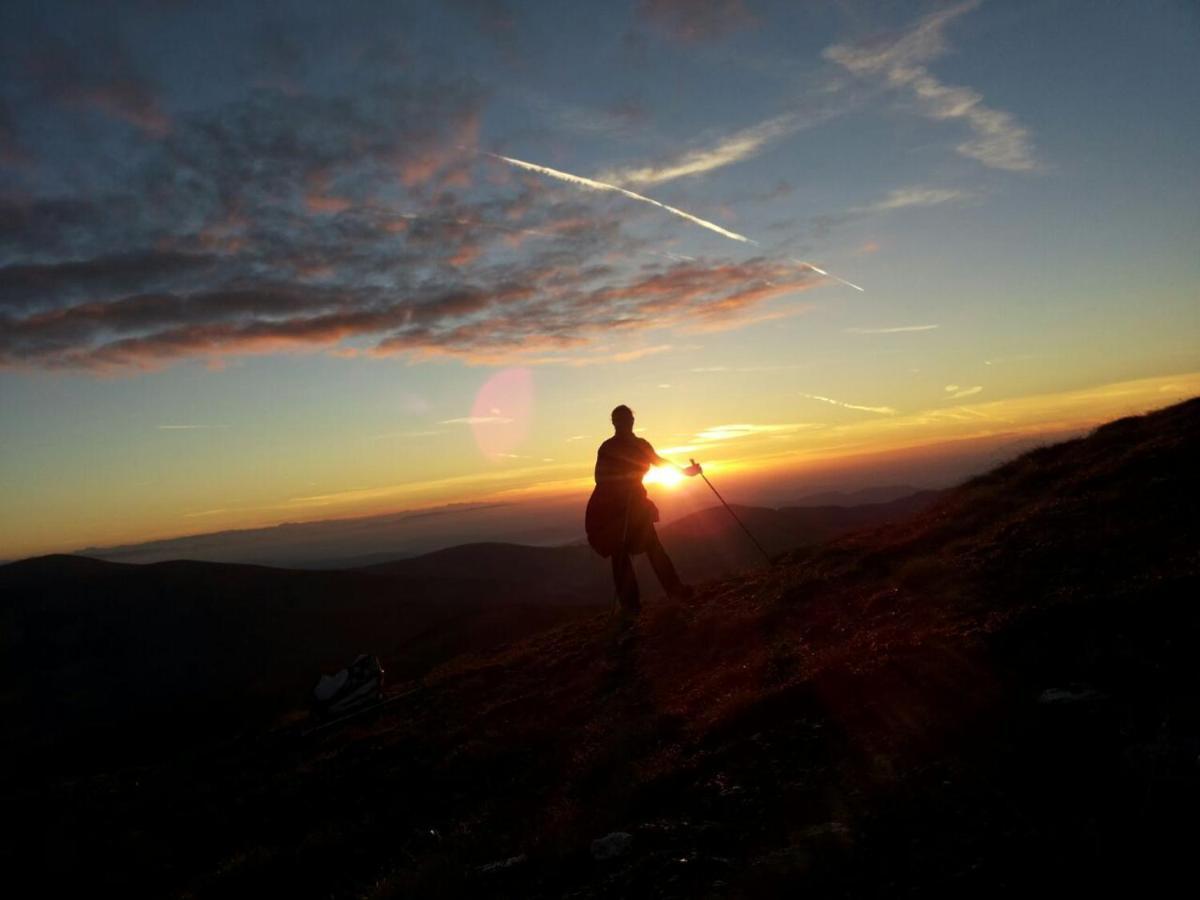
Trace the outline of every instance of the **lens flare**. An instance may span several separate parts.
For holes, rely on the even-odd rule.
[[[522,443],[528,433],[532,418],[534,395],[532,372],[526,368],[508,368],[492,376],[482,385],[475,398],[470,415],[466,420],[471,426],[476,442],[484,456],[491,460],[505,459]]]

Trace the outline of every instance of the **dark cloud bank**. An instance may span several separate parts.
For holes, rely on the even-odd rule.
[[[28,91],[65,120],[97,116],[128,152],[107,177],[55,179],[64,157],[39,159],[22,139],[20,115],[0,108],[0,368],[120,372],[157,369],[187,358],[214,362],[230,355],[295,351],[453,358],[480,363],[558,359],[564,349],[602,355],[615,335],[666,327],[702,330],[735,325],[769,299],[810,286],[811,273],[764,259],[674,261],[634,239],[631,229],[660,226],[637,206],[524,175],[477,153],[488,94],[471,81],[419,79],[393,75],[345,97],[267,85],[203,112],[176,113],[123,59],[108,75],[91,77],[59,52],[24,70]]]

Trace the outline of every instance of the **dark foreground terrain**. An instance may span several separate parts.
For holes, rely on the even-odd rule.
[[[6,873],[35,872],[39,892],[174,896],[328,896],[695,897],[1004,895],[1060,892],[1159,895],[1173,874],[1185,873],[1171,892],[1187,891],[1200,822],[1200,529],[1197,525],[1200,400],[1113,423],[1082,439],[1036,450],[955,490],[911,519],[782,556],[776,566],[710,583],[687,605],[654,603],[635,626],[623,630],[603,614],[587,614],[531,638],[450,659],[418,679],[394,686],[393,702],[373,714],[308,737],[287,723],[140,763],[119,758],[89,768],[86,744],[72,762],[5,766],[6,816],[21,834],[6,846]]]

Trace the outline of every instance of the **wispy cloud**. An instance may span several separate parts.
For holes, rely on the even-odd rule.
[[[567,354],[527,357],[523,362],[527,365],[562,365],[578,368],[628,362],[649,356],[669,352],[675,348],[669,344],[641,347],[623,351],[600,350],[596,352],[578,352]]]
[[[372,440],[380,440],[392,438],[417,438],[430,437],[445,434],[443,430],[432,429],[430,430],[396,431],[379,434],[369,438]]]
[[[692,367],[689,371],[695,373],[723,373],[730,372],[743,373],[793,370],[809,368],[812,364],[782,364],[778,365],[754,366],[741,366],[737,367],[723,366]]]
[[[691,150],[656,165],[610,169],[596,175],[598,181],[622,185],[652,186],[680,178],[700,175],[751,158],[763,149],[767,144],[793,133],[801,128],[804,120],[794,114],[784,114],[725,136],[712,146]]]
[[[914,325],[874,328],[869,328],[853,327],[844,329],[846,333],[857,334],[886,334],[929,331],[940,328],[940,324],[924,324],[920,325]]]
[[[972,196],[969,192],[957,189],[912,186],[892,190],[883,199],[867,206],[853,208],[853,212],[883,212],[910,207],[927,207],[970,198]]]
[[[980,393],[984,388],[978,385],[958,390],[951,395],[951,399],[957,399],[974,395]]]
[[[743,423],[712,426],[696,434],[694,439],[698,442],[707,443],[728,440],[758,435],[781,434],[793,433],[801,430],[822,427],[816,423],[755,424]]]
[[[146,135],[155,139],[165,138],[171,130],[171,120],[155,87],[137,72],[130,55],[120,43],[93,36],[103,50],[103,65],[93,62],[89,66],[76,54],[69,53],[65,45],[43,47],[30,69],[34,80],[47,97],[67,107],[90,109],[138,129]]]
[[[818,395],[802,393],[801,396],[812,400],[853,410],[864,411],[889,416],[894,415],[898,412],[893,408],[885,406],[870,406],[853,404]]]
[[[958,153],[990,167],[1012,171],[1034,171],[1039,167],[1034,155],[1030,134],[1011,114],[985,105],[982,96],[971,88],[943,84],[922,65],[941,56],[948,50],[943,30],[952,21],[977,7],[979,0],[969,0],[928,15],[907,31],[887,39],[857,44],[839,44],[827,48],[823,55],[858,76],[880,78],[887,87],[908,92],[926,117],[936,120],[960,120],[969,128],[973,136],[955,147]]]
[[[192,512],[183,514],[183,518],[193,518],[206,517],[231,512],[235,508],[229,507],[223,507],[214,509]]]
[[[506,424],[511,423],[515,420],[509,417],[495,416],[472,416],[453,418],[440,421],[439,424],[448,425],[458,424],[471,425]]]
[[[557,130],[565,131],[591,139],[602,137],[609,139],[616,137],[627,138],[636,133],[643,135],[652,128],[646,110],[641,103],[628,98],[603,107],[565,102],[559,97],[553,97],[543,92],[513,85],[506,85],[505,91],[523,105],[529,107],[532,113],[541,121],[549,123]]]

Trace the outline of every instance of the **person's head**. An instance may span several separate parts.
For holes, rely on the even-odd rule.
[[[634,421],[634,415],[632,410],[627,406],[623,405],[619,405],[612,410],[611,419],[613,425],[617,433],[628,433],[632,432]]]

